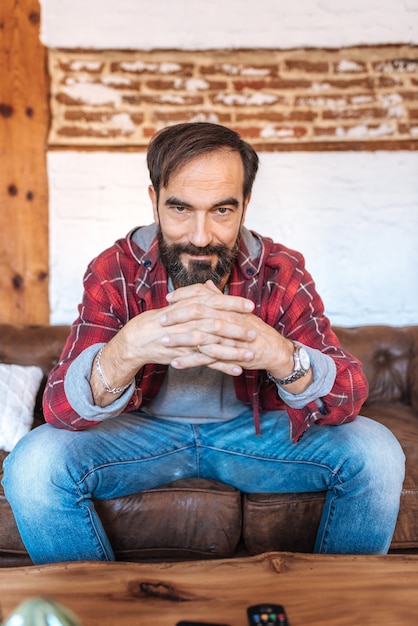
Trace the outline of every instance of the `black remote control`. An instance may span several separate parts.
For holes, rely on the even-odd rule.
[[[249,626],[289,626],[289,624],[284,607],[281,605],[265,603],[251,606],[247,609],[247,611]]]
[[[187,621],[183,620],[178,622],[177,622],[176,626],[228,626],[224,624],[203,622],[193,621]]]

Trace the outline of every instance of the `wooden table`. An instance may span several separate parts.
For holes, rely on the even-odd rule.
[[[271,552],[248,558],[172,563],[102,563],[92,562],[70,563],[7,569],[0,569],[0,600],[4,619],[24,599],[40,595],[52,597],[75,612],[84,626],[174,626],[180,620],[195,620],[228,624],[232,626],[246,626],[246,606],[263,601],[281,603],[285,606],[291,626],[346,626],[418,625],[418,555],[362,556],[325,556]]]

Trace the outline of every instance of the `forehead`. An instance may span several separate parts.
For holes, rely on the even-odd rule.
[[[185,188],[202,187],[209,188],[222,186],[243,188],[244,174],[244,170],[241,155],[237,152],[225,149],[221,149],[195,157],[187,163],[172,173],[165,189],[168,190],[179,186]]]

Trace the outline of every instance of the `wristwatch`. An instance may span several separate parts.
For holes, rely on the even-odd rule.
[[[294,357],[294,368],[292,373],[286,377],[281,379],[276,378],[269,372],[267,372],[267,377],[278,385],[286,385],[296,381],[304,376],[308,373],[310,366],[310,359],[309,355],[307,351],[304,347],[297,344],[293,342],[294,348],[293,359]]]

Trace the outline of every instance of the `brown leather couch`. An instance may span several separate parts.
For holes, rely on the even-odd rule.
[[[202,479],[187,479],[134,495],[97,503],[97,508],[114,547],[117,558],[121,560],[179,560],[191,558],[229,557],[239,554],[255,554],[270,550],[306,552],[312,551],[325,493],[285,494],[243,494],[226,485]],[[407,457],[406,475],[398,520],[391,550],[418,549],[418,327],[365,326],[357,328],[335,328],[343,346],[362,361],[370,384],[370,394],[362,413],[383,423],[391,429],[402,445]],[[40,366],[46,375],[58,358],[69,330],[67,326],[18,327],[10,325],[0,325],[0,362]],[[0,487],[0,567],[32,564],[22,543],[10,508]],[[42,386],[37,401],[34,427],[42,422],[41,404]],[[7,453],[0,451],[1,465]]]

